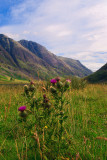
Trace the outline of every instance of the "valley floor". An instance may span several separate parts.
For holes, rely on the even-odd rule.
[[[53,119],[52,114],[49,119],[45,121],[41,118],[40,120],[41,124],[40,125],[36,118],[35,120],[33,116],[34,115],[30,115],[25,122],[21,122],[19,116],[18,107],[26,105],[30,111],[30,101],[27,101],[25,96],[23,95],[24,89],[23,91],[23,86],[19,85],[0,85],[0,160],[37,160],[42,159],[47,160],[47,159],[51,160],[55,159],[64,160],[107,160],[107,85],[102,85],[98,84],[92,85],[90,84],[85,87],[87,88],[77,90],[71,89],[65,93],[64,97],[66,100],[63,110],[67,117],[63,123],[63,130],[61,140],[58,139],[58,135],[59,119]],[[43,93],[40,86],[44,85],[44,82],[40,82],[36,88],[35,96],[39,101],[38,97],[43,97]],[[48,96],[52,105],[54,112],[55,112],[54,100],[51,101],[52,97],[48,90],[46,93]],[[53,120],[57,120],[54,125],[50,125]],[[41,110],[37,112],[37,117],[41,111]],[[39,126],[36,131],[36,125]]]

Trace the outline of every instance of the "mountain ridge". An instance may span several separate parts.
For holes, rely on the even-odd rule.
[[[68,66],[71,67],[73,73],[74,72],[75,73],[75,70],[76,70],[76,73],[78,77],[80,75],[80,70],[81,70],[81,74],[82,76],[86,76],[91,71],[83,65],[82,65],[79,60],[75,60],[71,58],[67,58],[67,57],[61,57],[61,56],[58,57],[63,60],[65,63],[67,63]],[[75,70],[74,69],[75,69]]]
[[[98,70],[92,74],[90,75],[85,78],[88,82],[93,83],[105,83],[106,82],[107,84],[107,63],[104,65]]]
[[[74,68],[67,64],[62,58],[55,55],[49,51],[43,46],[37,43],[32,41],[22,40],[18,41],[18,42],[2,34],[0,34],[0,72],[2,75],[4,74],[8,75],[8,72],[12,71],[10,75],[14,77],[14,74],[22,74],[20,75],[29,78],[27,77],[37,78],[39,72],[39,78],[44,79],[48,78],[46,77],[59,76],[76,75],[82,77],[86,75],[93,73],[89,70],[84,66],[84,73],[81,73],[80,69],[75,67]],[[78,61],[74,60],[76,62],[81,65],[82,64]],[[78,69],[78,74],[76,74],[76,73]]]

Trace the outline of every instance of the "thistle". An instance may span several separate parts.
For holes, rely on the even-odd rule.
[[[55,79],[51,79],[50,83],[51,82],[54,86],[56,82],[57,84],[57,80]]]
[[[22,106],[18,108],[20,118],[21,117],[22,118],[26,118],[28,114],[27,114],[26,110],[26,106]]]

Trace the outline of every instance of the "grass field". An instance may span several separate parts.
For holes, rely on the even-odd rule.
[[[41,88],[42,84],[44,86],[43,82],[39,82],[36,84],[36,88],[33,99],[35,98],[35,106],[32,110],[30,105],[32,100],[28,100],[23,94],[24,90],[22,85],[0,85],[0,160],[37,160],[41,159],[46,160],[56,160],[54,159],[63,160],[107,160],[107,85],[101,84],[93,84],[95,85],[87,84],[86,88],[77,90],[71,89],[65,92],[63,96],[65,102],[63,102],[63,110],[65,117],[63,123],[63,130],[60,132],[61,123],[59,123],[59,118],[56,114],[58,110],[55,105],[55,101],[53,95],[49,91],[45,91],[45,93],[48,97],[50,101],[51,105],[51,114],[48,116],[46,112],[42,108],[40,105],[43,100],[43,92]],[[20,119],[18,108],[25,105],[31,112],[25,121]],[[38,106],[40,108],[35,108]]]

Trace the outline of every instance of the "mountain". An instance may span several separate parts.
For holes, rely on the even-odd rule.
[[[57,76],[74,75],[81,77],[91,74],[92,72],[82,65],[79,61],[73,60],[71,62],[72,64],[69,63],[64,60],[64,58],[59,57],[48,51],[46,48],[39,44],[35,42],[25,40],[21,40],[18,42],[2,34],[0,34],[0,75],[5,75],[10,77],[27,79],[32,78],[37,78],[39,75],[39,78],[44,79],[51,77]]]
[[[69,73],[72,73],[73,74],[64,61],[60,60],[57,56],[47,50],[46,48],[39,44],[35,42],[24,40],[20,40],[19,42],[22,46],[26,48],[31,52],[33,53],[38,57],[44,61],[53,68],[51,69],[54,70],[56,73],[61,74],[65,73],[65,75],[69,75]]]
[[[66,70],[64,70],[64,68],[63,69],[63,72],[66,73],[68,69],[69,71],[72,75],[80,76],[78,77],[83,77],[92,73],[92,71],[88,69],[84,66],[77,60],[72,59],[59,56],[57,56],[47,50],[46,48],[39,44],[35,42],[25,40],[21,40],[18,42],[30,51],[34,53],[35,55],[44,60],[50,65],[55,68],[56,67],[60,69],[61,69],[63,68],[61,67],[66,67]]]
[[[76,60],[70,58],[62,57],[59,56],[59,58],[65,62],[71,70],[72,71],[74,75],[81,77],[87,76],[88,75],[92,73],[90,70],[80,63],[80,61]]]
[[[107,63],[103,66],[97,71],[90,75],[85,78],[88,82],[92,83],[96,83],[105,82],[107,83]]]

